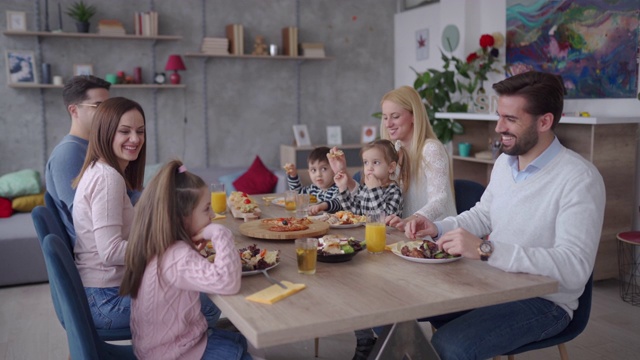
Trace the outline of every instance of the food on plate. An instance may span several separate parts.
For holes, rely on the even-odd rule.
[[[318,239],[318,255],[323,256],[337,255],[344,254],[348,254],[356,252],[362,250],[362,244],[353,237],[346,237],[342,235],[333,234],[329,234],[322,237]]]
[[[300,218],[290,217],[288,218],[279,218],[263,219],[262,222],[264,224],[269,225],[268,230],[273,231],[280,232],[299,231],[308,229],[310,227],[308,225],[313,222],[307,218]]]
[[[245,193],[237,191],[233,191],[229,197],[229,201],[230,205],[236,210],[246,214],[249,213],[255,213],[258,208],[258,204]]]
[[[347,211],[339,211],[334,214],[330,214],[327,220],[324,220],[332,225],[344,225],[362,223],[366,223],[366,215],[356,215],[351,212]]]
[[[417,244],[420,242],[413,242],[403,246],[400,251],[403,256],[418,258],[431,259],[446,259],[459,257],[459,255],[453,255],[449,254],[444,251],[438,250],[438,246],[433,242],[425,240],[418,246]]]
[[[279,258],[280,250],[273,250],[259,249],[255,243],[245,248],[238,249],[240,259],[242,266],[242,271],[251,271],[265,269],[275,265],[279,262]],[[213,250],[213,246],[210,246],[211,242],[209,241],[201,253],[211,262],[215,262],[215,251]]]

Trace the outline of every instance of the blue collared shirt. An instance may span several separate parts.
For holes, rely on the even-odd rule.
[[[562,147],[556,136],[554,139],[547,149],[546,149],[524,169],[520,172],[518,165],[519,163],[518,156],[508,156],[507,162],[511,168],[513,177],[515,182],[518,183],[525,180],[530,176],[538,172],[560,153]]]

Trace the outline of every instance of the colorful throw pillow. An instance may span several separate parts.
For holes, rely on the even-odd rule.
[[[33,195],[41,193],[41,181],[39,172],[31,169],[25,169],[12,173],[6,174],[0,177],[0,197],[11,198],[27,195]]]
[[[13,210],[11,204],[11,200],[8,199],[3,197],[0,197],[0,218],[5,218],[9,217],[13,214]]]
[[[278,178],[264,165],[259,156],[257,156],[248,170],[232,183],[238,191],[242,191],[248,194],[255,194],[270,193],[274,191]]]
[[[39,194],[23,196],[17,197],[12,200],[12,207],[14,211],[21,212],[30,212],[37,206],[41,205],[45,205],[44,198],[44,193]]]

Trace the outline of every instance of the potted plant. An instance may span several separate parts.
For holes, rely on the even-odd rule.
[[[76,27],[78,32],[88,33],[90,25],[89,20],[96,14],[96,10],[95,6],[91,5],[88,6],[81,0],[72,4],[67,10],[66,14],[68,15],[76,21]]]

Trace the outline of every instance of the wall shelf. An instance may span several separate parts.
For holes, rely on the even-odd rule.
[[[63,32],[25,31],[5,31],[2,33],[6,36],[31,36],[48,37],[71,38],[90,38],[113,39],[140,40],[181,40],[183,36],[163,35],[154,36],[128,35],[104,35],[96,33],[85,33]]]
[[[216,54],[196,53],[186,53],[185,56],[188,57],[214,58],[231,58],[254,59],[258,59],[281,60],[319,60],[333,60],[333,57],[314,57],[294,56],[290,56],[278,55],[274,56],[264,55],[220,55]]]
[[[113,89],[115,88],[124,89],[179,89],[186,88],[186,84],[126,84],[114,84],[110,87]],[[34,89],[38,88],[51,89],[62,89],[64,85],[42,84],[24,84],[16,83],[7,85],[11,88],[29,88]]]

